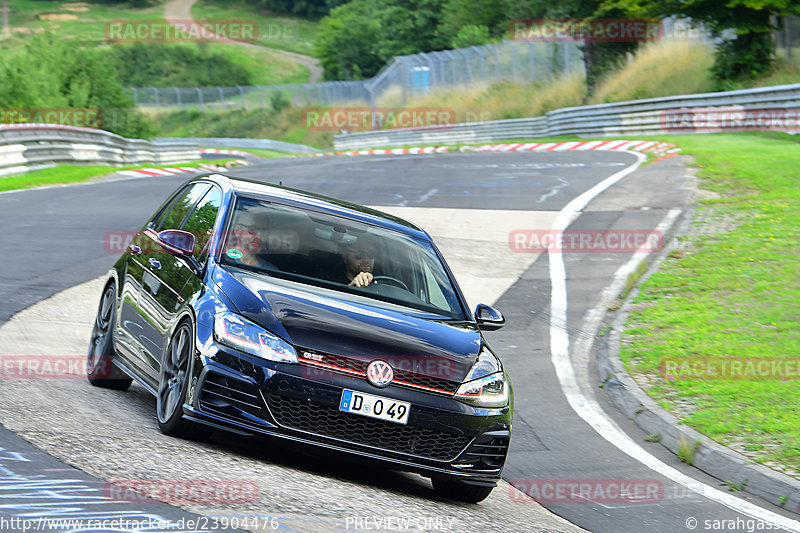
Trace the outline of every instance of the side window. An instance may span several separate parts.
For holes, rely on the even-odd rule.
[[[198,255],[198,260],[203,264],[208,254],[207,246],[210,240],[217,215],[221,204],[222,194],[218,188],[212,186],[211,190],[202,198],[187,220],[182,229],[193,234],[196,240],[195,251]]]
[[[424,272],[425,280],[429,295],[428,302],[440,308],[445,309],[449,308],[449,303],[434,275],[428,266],[429,265],[423,263],[422,267]]]
[[[181,196],[175,201],[166,215],[156,229],[159,231],[166,229],[179,229],[189,211],[195,203],[207,193],[211,185],[207,183],[199,183],[192,186]]]

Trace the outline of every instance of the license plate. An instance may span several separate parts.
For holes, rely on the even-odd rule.
[[[339,410],[342,411],[402,424],[406,424],[408,420],[411,404],[389,398],[364,393],[345,389],[342,394]]]

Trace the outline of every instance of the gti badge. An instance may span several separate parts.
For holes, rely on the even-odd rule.
[[[393,379],[393,369],[387,362],[380,360],[373,361],[367,366],[366,375],[368,382],[376,387],[383,388],[387,386]]]

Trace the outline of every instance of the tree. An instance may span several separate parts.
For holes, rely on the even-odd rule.
[[[474,25],[466,25],[461,28],[456,36],[451,41],[452,48],[464,48],[474,46],[480,46],[488,43],[490,39],[490,35],[489,28],[482,25],[478,26]]]
[[[792,14],[800,14],[800,3],[792,0],[727,0],[723,7],[718,0],[694,0],[690,2],[683,0],[605,0],[603,8],[620,9],[632,15],[665,17],[675,15],[689,18],[696,24],[701,23],[715,37],[721,39],[716,47],[713,71],[717,80],[722,82],[744,78],[755,78],[771,70],[775,59],[775,46],[771,36],[782,18]]]
[[[522,18],[568,20],[575,22],[600,18],[627,18],[625,10],[612,4],[607,5],[602,4],[602,0],[567,0],[557,3],[544,0],[506,0],[506,14],[509,19],[518,19]],[[581,46],[586,76],[587,87],[590,93],[604,75],[615,68],[625,58],[627,53],[635,51],[639,43],[635,42],[596,42],[587,39]]]
[[[373,76],[394,56],[425,52],[437,49],[437,29],[444,0],[354,0],[332,10],[329,16],[322,19],[315,44],[316,54],[325,70],[325,78],[330,80],[349,79],[360,79]]]
[[[135,112],[133,100],[119,81],[113,60],[100,49],[84,47],[80,43],[63,41],[53,34],[42,34],[31,37],[26,43],[25,47],[4,58],[0,68],[0,100],[6,108],[21,109],[60,108],[67,109],[99,109],[103,129],[128,137],[148,136],[152,130],[144,118]]]
[[[508,27],[506,14],[502,3],[495,0],[447,0],[441,14],[441,21],[437,28],[437,33],[441,39],[440,43],[445,47],[449,47],[458,34],[467,26],[485,26],[492,37],[500,37],[505,33]],[[481,44],[485,44],[490,39],[486,38]]]

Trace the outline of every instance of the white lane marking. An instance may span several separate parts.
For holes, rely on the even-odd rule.
[[[602,437],[623,452],[652,470],[697,493],[742,514],[771,523],[791,532],[800,533],[800,522],[762,508],[695,480],[654,457],[637,444],[613,422],[606,417],[598,403],[594,399],[584,395],[578,383],[570,358],[567,325],[567,300],[566,273],[562,252],[552,248],[549,252],[549,265],[551,284],[551,304],[550,337],[551,359],[562,389],[572,409]],[[610,176],[572,200],[559,213],[551,228],[556,231],[564,231],[573,219],[591,200],[624,177],[636,170],[647,157],[642,154],[629,151],[639,160],[625,169]]]
[[[419,204],[426,201],[431,197],[436,194],[439,190],[438,188],[435,188],[430,190],[421,196],[419,200]]]
[[[558,176],[557,178],[561,184],[553,187],[548,193],[541,195],[537,201],[537,205],[538,204],[542,203],[549,198],[556,195],[562,189],[568,186],[570,184],[566,180]]]

